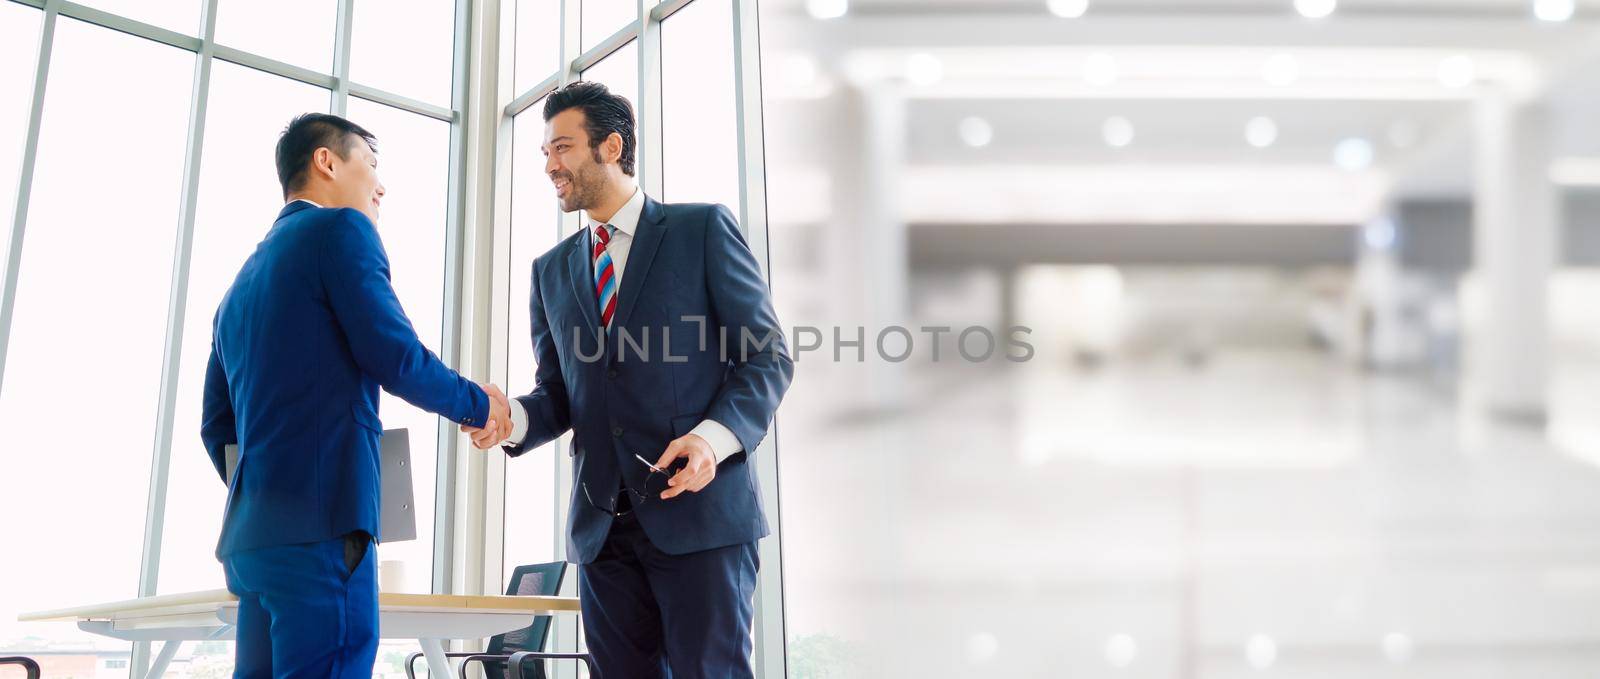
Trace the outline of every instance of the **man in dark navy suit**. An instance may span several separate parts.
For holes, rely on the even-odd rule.
[[[235,677],[371,678],[377,643],[377,586],[370,543],[377,539],[380,508],[378,388],[465,426],[503,434],[511,428],[508,400],[494,385],[478,386],[449,369],[421,343],[391,288],[388,260],[375,227],[384,188],[378,179],[374,136],[342,117],[307,113],[290,122],[276,146],[277,170],[287,204],[237,276],[216,311],[211,352],[205,378],[201,435],[211,460],[230,489],[216,556],[223,562],[228,589],[239,596]],[[238,461],[230,479],[224,473],[224,447],[238,444]]]
[[[512,404],[513,430],[505,446],[509,455],[521,455],[571,430],[575,485],[569,503],[567,557],[579,566],[582,619],[589,647],[603,679],[752,677],[753,601],[759,560],[756,541],[768,534],[753,457],[792,378],[793,368],[760,268],[728,209],[716,204],[663,204],[644,195],[634,180],[635,137],[632,104],[597,83],[577,81],[550,95],[544,107],[546,172],[565,211],[584,210],[585,227],[534,261],[530,307],[537,386]],[[480,448],[499,441],[504,434],[476,431],[473,438]]]

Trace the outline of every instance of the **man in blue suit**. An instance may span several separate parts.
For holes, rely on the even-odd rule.
[[[567,559],[579,565],[581,609],[588,645],[603,679],[752,677],[753,613],[759,539],[768,534],[753,457],[792,378],[793,367],[759,266],[728,209],[716,204],[663,204],[644,195],[634,181],[635,134],[632,105],[597,82],[575,82],[550,95],[544,108],[546,169],[564,211],[585,210],[585,227],[535,260],[531,274],[531,334],[537,365],[534,391],[515,400],[506,452],[516,457],[571,430],[575,485],[569,503]],[[479,448],[499,441],[503,434],[475,432]]]
[[[421,343],[391,288],[388,260],[375,227],[384,190],[376,174],[375,137],[342,117],[307,113],[290,122],[276,148],[277,169],[286,204],[223,298],[213,322],[213,342],[205,378],[201,437],[229,492],[217,553],[230,591],[239,596],[235,677],[371,677],[377,642],[377,586],[370,543],[377,540],[380,509],[378,388],[465,426],[503,433],[511,429],[507,398],[493,385],[479,387],[448,368]],[[224,473],[224,447],[238,444],[238,461],[230,479]]]

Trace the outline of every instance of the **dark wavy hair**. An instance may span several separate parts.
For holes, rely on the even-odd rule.
[[[630,176],[635,176],[636,136],[633,106],[625,97],[611,93],[605,85],[590,81],[576,81],[555,91],[547,97],[543,111],[543,118],[547,122],[563,111],[575,108],[582,110],[585,118],[585,126],[595,158],[599,160],[598,146],[613,133],[619,134],[622,140],[622,151],[618,161],[624,173]]]

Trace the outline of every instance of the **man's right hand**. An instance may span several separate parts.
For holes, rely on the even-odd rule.
[[[461,430],[471,436],[474,446],[481,450],[488,450],[508,438],[513,430],[509,399],[496,385],[490,384],[479,385],[490,399],[490,410],[488,420],[482,428],[462,426]]]

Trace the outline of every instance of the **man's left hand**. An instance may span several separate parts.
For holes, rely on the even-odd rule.
[[[698,492],[704,488],[716,477],[716,460],[715,455],[709,443],[698,435],[691,433],[672,441],[657,462],[655,467],[666,470],[675,460],[682,458],[687,460],[687,465],[668,480],[668,488],[659,495],[663,499],[670,499],[684,492]]]

